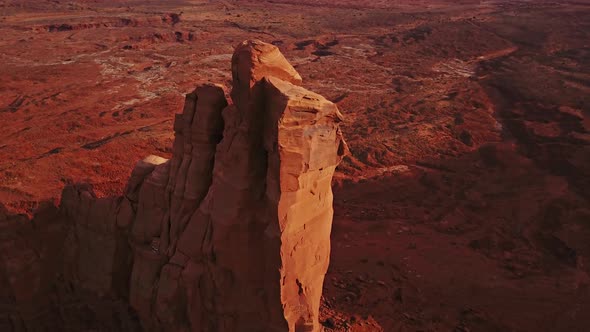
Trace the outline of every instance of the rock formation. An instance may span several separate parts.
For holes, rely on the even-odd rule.
[[[0,272],[14,294],[16,303],[25,307],[61,277],[73,289],[109,298],[127,299],[145,330],[194,331],[320,331],[318,316],[324,276],[329,263],[332,214],[331,178],[347,149],[339,128],[341,116],[336,106],[321,96],[300,87],[301,78],[276,47],[259,41],[246,41],[237,46],[232,61],[233,87],[229,103],[223,87],[211,84],[200,86],[187,96],[183,112],[175,117],[175,137],[172,160],[151,156],[137,163],[122,197],[96,198],[90,185],[73,185],[65,188],[59,210],[33,219],[54,220],[53,245],[43,249],[19,252],[28,266],[11,264],[11,252],[2,253],[4,267]],[[20,285],[17,275],[30,273],[34,284]],[[49,273],[36,273],[45,268]]]

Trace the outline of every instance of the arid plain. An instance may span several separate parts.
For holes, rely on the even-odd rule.
[[[258,39],[277,45],[303,78],[303,86],[336,102],[345,118],[341,128],[352,152],[336,170],[331,263],[324,286],[321,321],[328,331],[590,331],[590,47],[590,1],[287,1],[0,1],[0,200],[8,214],[32,214],[42,201],[57,202],[64,184],[90,182],[99,196],[120,195],[135,163],[149,154],[171,157],[174,114],[181,111],[185,95],[201,82],[232,83],[228,66],[235,44],[247,39]],[[122,311],[121,304],[95,300],[83,311],[72,309],[90,328],[107,329],[120,326],[108,312]],[[0,307],[10,316],[9,302]]]

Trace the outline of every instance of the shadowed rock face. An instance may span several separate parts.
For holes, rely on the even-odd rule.
[[[323,281],[329,263],[332,214],[331,176],[347,150],[339,128],[341,116],[336,106],[322,97],[299,86],[302,79],[275,46],[257,41],[246,41],[237,46],[232,61],[234,86],[231,92],[233,103],[228,103],[223,86],[203,84],[187,95],[183,113],[176,116],[174,127],[176,136],[171,160],[151,156],[137,163],[123,197],[97,199],[88,185],[69,186],[64,191],[60,210],[47,217],[64,223],[54,232],[61,241],[44,251],[64,253],[49,274],[61,275],[74,289],[113,298],[128,299],[145,330],[206,331],[320,331],[318,317]],[[1,272],[17,296],[16,302],[25,304],[36,297],[50,281],[37,276],[30,289],[24,289],[13,276],[24,268],[12,266]],[[33,269],[41,269],[44,261],[31,258]]]

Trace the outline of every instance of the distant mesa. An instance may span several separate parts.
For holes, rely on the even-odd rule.
[[[33,28],[38,30],[43,29],[49,32],[60,32],[76,30],[94,29],[112,27],[136,27],[147,26],[170,25],[174,26],[181,22],[181,17],[182,13],[167,13],[160,16],[153,16],[145,18],[125,18],[127,17],[112,19],[107,19],[96,22],[66,23],[62,23],[46,25],[41,27],[37,26]]]

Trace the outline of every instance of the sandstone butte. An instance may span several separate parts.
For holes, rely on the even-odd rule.
[[[333,215],[331,182],[334,170],[348,150],[338,126],[342,116],[334,103],[301,87],[301,77],[275,46],[258,41],[246,41],[236,46],[231,65],[233,84],[230,103],[222,86],[210,84],[200,86],[187,95],[183,112],[175,117],[173,159],[150,156],[137,163],[122,197],[97,198],[88,183],[64,187],[60,207],[45,206],[30,221],[21,216],[0,215],[0,253],[3,263],[0,278],[3,302],[15,305],[9,318],[13,330],[55,329],[41,313],[44,309],[63,300],[57,285],[67,285],[70,293],[122,299],[134,309],[144,331],[321,331],[318,317],[324,277],[329,264],[331,223]]]

